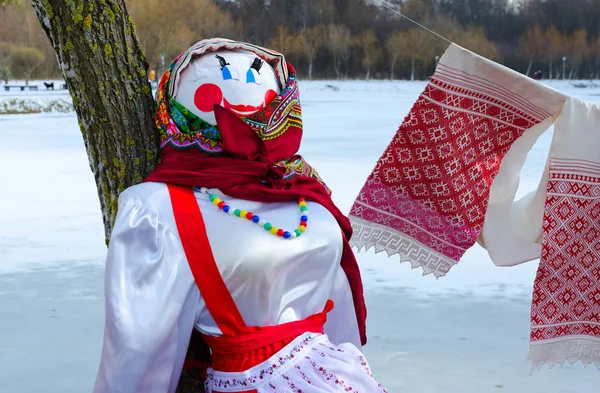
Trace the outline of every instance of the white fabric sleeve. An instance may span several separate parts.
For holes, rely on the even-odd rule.
[[[341,267],[339,267],[331,293],[330,298],[334,303],[334,308],[328,315],[324,330],[332,344],[339,345],[345,343],[350,343],[361,349],[361,342],[352,294],[348,280],[346,275]]]
[[[537,190],[516,201],[515,198],[520,181],[520,175],[528,153],[542,133],[546,131],[555,120],[555,116],[545,120],[528,130],[515,142],[502,161],[500,170],[493,182],[490,192],[490,197],[483,227],[478,239],[479,244],[487,250],[493,262],[498,266],[512,266],[538,259],[541,253],[542,222],[546,187],[548,175],[548,168],[547,164]]]
[[[196,320],[196,314],[200,295],[196,287],[178,236],[159,219],[152,206],[147,206],[126,199],[120,202],[118,215],[112,234],[106,263],[105,286],[105,327],[103,348],[94,393],[166,393],[175,392],[185,358],[190,336]]]

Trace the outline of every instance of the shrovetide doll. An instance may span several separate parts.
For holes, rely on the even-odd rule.
[[[206,392],[385,392],[372,375],[360,348],[365,342],[365,309],[359,270],[348,241],[352,231],[348,220],[331,201],[330,192],[314,170],[297,154],[302,136],[301,110],[294,69],[276,52],[245,43],[219,39],[201,41],[178,57],[162,78],[157,94],[157,124],[160,130],[162,162],[144,183],[125,190],[119,198],[119,211],[110,242],[106,268],[106,324],[101,362],[94,393],[168,393],[176,390],[193,331],[198,332],[211,351],[210,366],[206,373],[205,388]]]

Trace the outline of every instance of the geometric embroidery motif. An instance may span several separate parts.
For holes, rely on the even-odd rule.
[[[525,101],[515,94],[503,93],[496,87],[485,89],[491,82],[477,79],[477,84],[485,87],[476,91],[462,86],[468,84],[459,81],[467,77],[462,74],[453,85],[433,77],[414,105],[368,178],[350,212],[355,232],[351,243],[359,248],[365,247],[400,255],[402,259],[425,268],[425,273],[433,273],[438,277],[446,273],[476,241],[484,221],[491,185],[499,170],[502,159],[515,141],[528,129],[550,116],[530,103],[517,105]],[[453,70],[445,65],[445,75]],[[433,269],[427,266],[434,260],[436,265]],[[481,93],[495,90],[495,95]]]
[[[577,160],[552,159],[544,213],[542,253],[534,287],[531,317],[532,321],[531,344],[542,340],[557,339],[568,336],[590,336],[600,340],[600,164]]]

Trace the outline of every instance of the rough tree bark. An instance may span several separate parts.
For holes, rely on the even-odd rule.
[[[141,181],[156,165],[158,154],[158,134],[153,123],[154,102],[147,76],[147,63],[141,46],[135,34],[135,28],[127,12],[124,0],[33,0],[32,5],[56,52],[59,65],[72,97],[89,158],[90,166],[95,178],[102,209],[106,238],[109,239],[116,212],[119,193],[128,187]]]
[[[95,177],[104,221],[106,242],[109,238],[116,214],[119,194],[128,187],[140,182],[156,165],[158,158],[158,146],[159,136],[153,121],[154,102],[147,76],[148,65],[141,46],[135,33],[135,28],[128,14],[124,0],[31,0],[40,22],[55,50],[60,68],[70,91],[89,158],[90,167]],[[198,373],[184,370],[177,392],[182,393],[198,393],[204,390]],[[195,332],[188,353],[193,358],[196,351],[205,352],[202,341]]]

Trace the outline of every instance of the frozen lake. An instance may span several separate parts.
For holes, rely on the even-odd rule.
[[[106,250],[98,199],[75,115],[71,114],[0,115],[0,384],[0,393],[78,393],[91,391],[99,359],[103,326],[103,262]],[[593,366],[585,368],[579,364],[543,370],[532,375],[527,361],[530,299],[537,263],[533,262],[512,268],[496,268],[481,248],[475,246],[447,276],[438,280],[384,255],[364,252],[357,255],[363,272],[369,312],[368,326],[369,344],[364,349],[376,375],[391,392],[430,393],[565,393],[598,391],[600,372]],[[338,205],[347,213],[364,181],[425,84],[421,82],[301,82],[305,132],[301,152],[326,180]],[[548,130],[530,154],[523,173],[520,195],[537,187],[552,136]],[[600,104],[600,87],[579,89],[562,82],[553,82],[553,87]],[[15,93],[0,93],[0,100],[9,98],[11,94],[49,100],[52,92]]]

